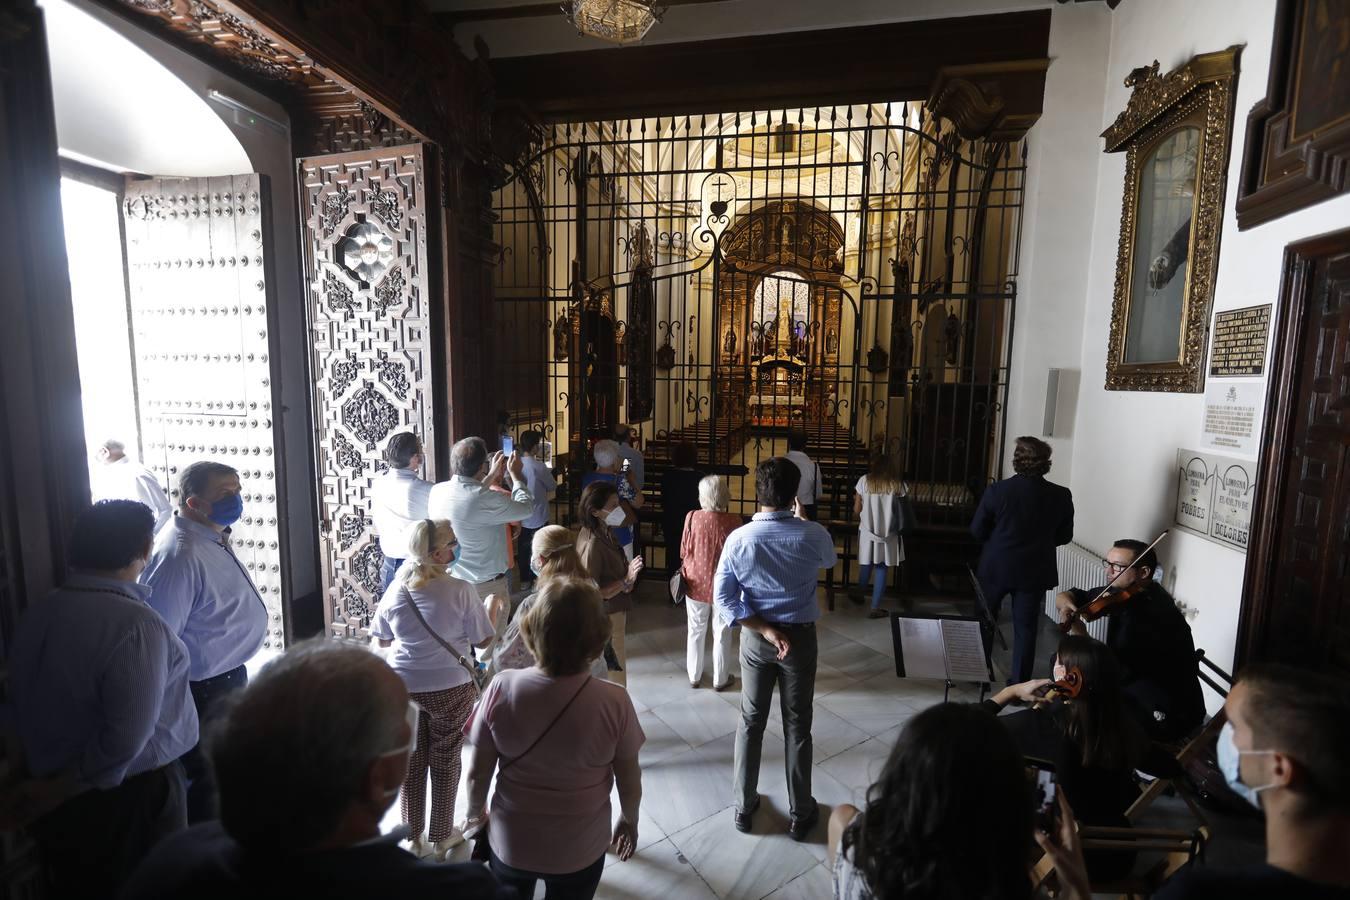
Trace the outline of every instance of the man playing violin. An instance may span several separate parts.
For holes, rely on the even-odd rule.
[[[1166,588],[1152,579],[1158,565],[1157,554],[1143,541],[1124,539],[1116,541],[1102,562],[1109,580],[1116,579],[1110,591],[1130,595],[1123,603],[1108,605],[1103,613],[1108,619],[1106,642],[1120,663],[1124,690],[1149,735],[1157,740],[1176,741],[1188,735],[1201,724],[1205,711],[1194,644],[1189,625]],[[1086,629],[1076,613],[1103,592],[1101,587],[1089,590],[1075,589],[1057,594],[1056,605],[1062,622],[1073,618],[1072,633],[1085,634]]]

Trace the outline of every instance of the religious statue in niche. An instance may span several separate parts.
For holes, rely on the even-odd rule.
[[[570,317],[566,314],[561,314],[553,325],[554,356],[557,361],[565,361],[569,355]]]
[[[912,285],[912,266],[916,240],[914,214],[908,211],[905,215],[897,248],[897,256],[890,259],[894,288],[897,296],[904,296],[910,292]]]
[[[736,345],[736,338],[733,328],[728,328],[725,333],[723,343],[723,351],[726,356],[730,357],[734,356]]]
[[[838,350],[838,334],[832,326],[828,331],[826,337],[826,354],[835,354]]]
[[[962,326],[961,319],[952,311],[948,316],[944,324],[945,358],[948,365],[956,365],[958,360],[958,352]]]

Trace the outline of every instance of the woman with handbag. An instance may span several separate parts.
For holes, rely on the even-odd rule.
[[[498,881],[516,888],[521,898],[533,898],[537,880],[546,882],[546,900],[591,900],[603,873],[606,850],[612,845],[620,860],[630,859],[636,847],[641,786],[638,752],[645,739],[630,696],[617,685],[593,678],[588,671],[609,638],[610,621],[603,610],[600,594],[590,581],[560,576],[544,580],[533,605],[521,622],[521,634],[539,664],[533,668],[504,671],[490,683],[467,728],[472,754],[467,780],[469,817],[464,827],[467,835],[487,839],[489,864]],[[620,806],[619,822],[612,824],[610,794],[617,783]],[[489,815],[486,801],[494,773],[496,777]]]
[[[381,648],[395,646],[390,665],[406,684],[410,697],[422,710],[406,778],[400,793],[402,819],[412,833],[410,851],[419,856],[443,859],[448,851],[463,841],[463,834],[453,826],[455,801],[459,785],[464,724],[479,692],[471,648],[485,649],[491,645],[495,632],[489,610],[499,605],[492,595],[481,602],[473,586],[448,574],[447,566],[455,560],[458,544],[449,521],[425,519],[410,527],[406,560],[381,599],[372,618],[370,632]],[[424,835],[426,786],[429,771],[432,791],[429,832]]]
[[[704,667],[704,641],[711,619],[713,634],[713,690],[720,692],[731,686],[734,677],[728,673],[732,626],[718,615],[712,604],[714,575],[727,537],[744,523],[742,517],[728,512],[730,498],[726,481],[718,475],[709,475],[698,483],[698,493],[701,509],[687,514],[681,541],[681,576],[688,622],[687,667],[691,688],[700,688]]]
[[[591,578],[599,588],[611,625],[611,643],[619,668],[608,672],[609,680],[626,687],[626,665],[625,628],[627,611],[633,606],[632,592],[644,564],[640,555],[629,562],[615,530],[624,520],[625,514],[618,491],[614,485],[601,480],[585,486],[579,504],[581,528],[576,541],[577,553]]]
[[[854,512],[859,515],[859,538],[858,559],[860,567],[859,586],[865,590],[870,580],[872,587],[870,618],[885,618],[889,613],[880,607],[890,567],[899,565],[905,558],[901,536],[901,506],[907,494],[906,485],[893,472],[889,456],[882,451],[873,456],[868,473],[860,477],[855,487]]]

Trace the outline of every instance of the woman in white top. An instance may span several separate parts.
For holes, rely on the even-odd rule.
[[[898,566],[904,559],[903,545],[899,532],[898,499],[906,494],[906,485],[893,473],[890,459],[883,451],[874,456],[868,473],[857,481],[854,510],[860,517],[858,559],[860,567],[859,584],[864,590],[871,580],[872,592],[870,618],[884,618],[888,613],[880,608],[888,576],[887,567]]]
[[[533,605],[545,582],[554,577],[568,577],[585,579],[589,577],[575,547],[575,534],[562,526],[546,525],[535,532],[532,539],[529,566],[536,580],[536,588],[518,606],[493,655],[491,671],[494,676],[501,671],[528,668],[536,665],[536,659],[524,640],[520,626],[525,615]]]
[[[448,574],[447,568],[456,558],[458,543],[448,520],[420,520],[409,529],[408,557],[376,608],[369,630],[381,647],[395,646],[389,665],[404,680],[412,701],[422,709],[408,772],[400,794],[402,819],[412,832],[411,849],[417,855],[441,858],[464,838],[453,825],[455,800],[459,785],[463,728],[477,695],[470,672],[460,660],[472,665],[474,647],[485,649],[493,642],[494,626],[488,611],[498,605],[493,595],[480,601],[473,586]],[[426,784],[429,769],[433,789],[429,831],[424,837]]]

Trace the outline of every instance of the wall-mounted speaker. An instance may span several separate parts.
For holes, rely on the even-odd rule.
[[[1060,387],[1061,369],[1057,368],[1049,368],[1048,373],[1044,412],[1042,434],[1047,437],[1055,436],[1055,431]]]

